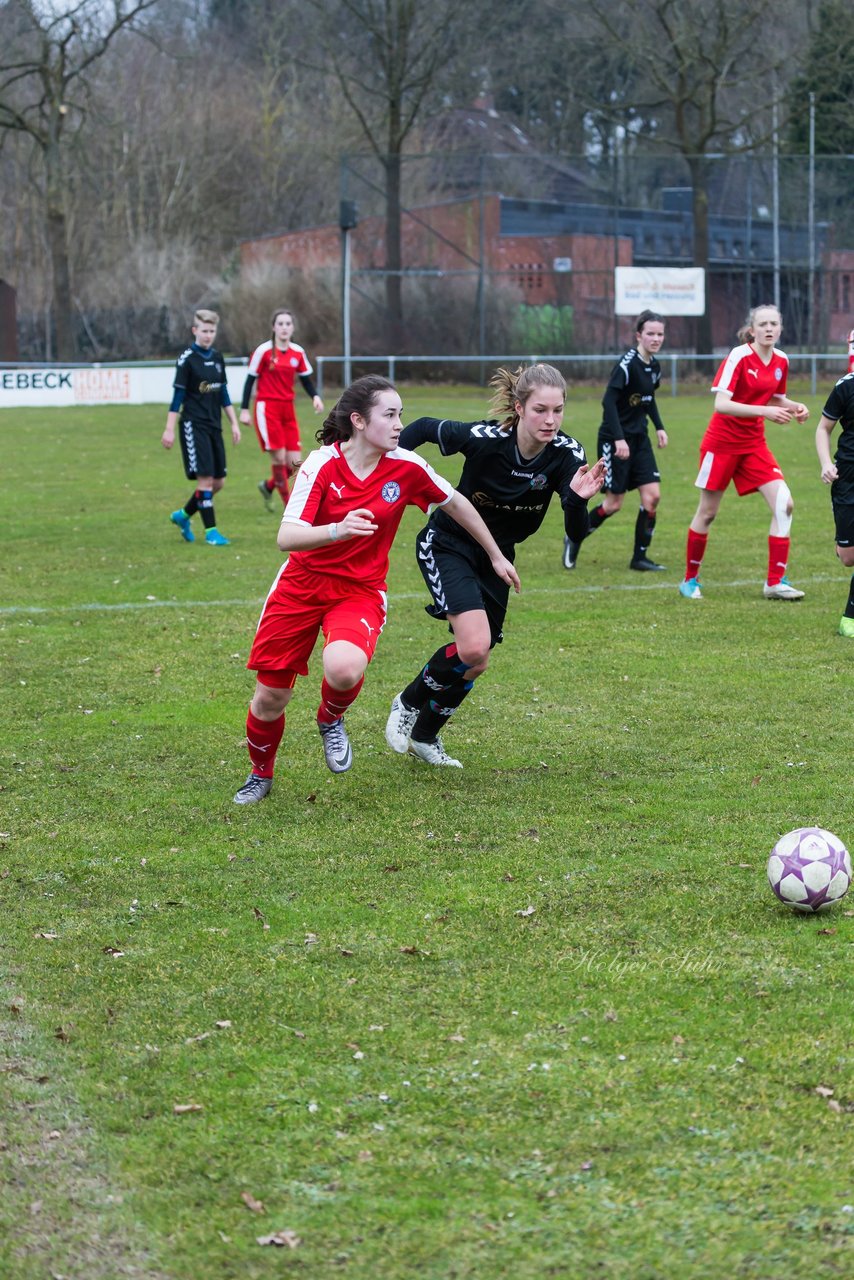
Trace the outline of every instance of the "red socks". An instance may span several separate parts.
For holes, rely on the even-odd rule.
[[[289,496],[288,478],[290,470],[286,464],[272,464],[272,471],[273,485],[278,492],[282,500],[283,504],[286,504]]]
[[[790,547],[790,538],[769,535],[768,542],[768,567],[767,584],[771,586],[778,585],[786,573]]]
[[[322,681],[321,692],[321,700],[317,715],[318,724],[330,724],[341,717],[353,703],[358,695],[364,682],[364,675],[351,689],[342,691],[334,689],[324,677]]]
[[[261,777],[273,778],[276,753],[285,729],[285,718],[284,713],[275,721],[265,721],[255,717],[250,708],[247,716],[246,727],[247,744],[253,773]]]
[[[705,553],[709,535],[698,533],[689,527],[686,554],[686,570],[685,581],[699,577],[700,567]]]

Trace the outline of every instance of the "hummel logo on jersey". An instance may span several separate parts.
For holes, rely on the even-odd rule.
[[[477,438],[486,438],[491,439],[504,438],[506,433],[499,425],[479,424],[471,427],[471,435]]]
[[[343,499],[343,493],[345,485],[339,486],[330,481],[330,488],[334,490],[339,499]]]

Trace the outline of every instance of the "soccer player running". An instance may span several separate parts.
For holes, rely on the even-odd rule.
[[[854,567],[854,373],[850,373],[836,383],[825,404],[816,431],[816,447],[821,468],[821,480],[832,487],[830,491],[836,533],[836,553],[841,563],[848,568]],[[852,576],[846,606],[838,628],[838,634],[848,638],[854,638],[854,576]],[[837,422],[842,427],[835,459],[831,460],[830,439]]]
[[[507,559],[513,561],[517,545],[540,528],[553,494],[559,494],[567,536],[580,543],[588,528],[587,501],[602,488],[606,464],[601,460],[589,469],[581,444],[560,432],[567,385],[557,369],[540,364],[514,372],[499,368],[491,382],[495,392],[491,410],[504,416],[502,421],[465,422],[420,418],[405,428],[400,442],[407,449],[429,442],[437,444],[444,455],[461,452],[465,458],[458,488],[474,502]],[[393,700],[385,732],[391,748],[432,765],[463,767],[445,751],[439,734],[488,665],[490,651],[500,640],[509,597],[508,587],[467,532],[451,522],[440,507],[418,535],[415,552],[433,602],[426,612],[449,622],[454,641],[441,645],[414,679]]]
[[[724,492],[732,480],[739,496],[759,491],[771,510],[771,521],[768,540],[768,570],[763,592],[766,599],[791,601],[803,599],[804,592],[795,588],[786,577],[793,509],[792,495],[765,438],[764,419],[781,424],[791,421],[805,422],[809,415],[807,406],[786,397],[788,357],[775,347],[782,330],[782,317],[776,305],[754,306],[738,335],[740,342],[721,364],[711,389],[715,394],[714,410],[700,447],[700,469],[695,485],[702,490],[699,504],[688,530],[685,579],[679,586],[680,594],[687,599],[702,600],[699,575],[708,540],[708,531],[719,510]]]
[[[294,407],[296,377],[311,399],[315,412],[320,413],[325,408],[312,379],[313,371],[305,350],[292,340],[295,324],[293,313],[286,308],[276,308],[271,317],[271,338],[257,347],[252,355],[243,391],[240,419],[244,425],[251,425],[250,402],[255,387],[255,427],[262,450],[270,454],[272,475],[257,485],[268,511],[273,512],[272,493],[277,490],[284,506],[288,501],[289,479],[301,464],[301,445],[299,429]]]
[[[195,340],[178,358],[173,386],[174,392],[161,442],[168,451],[174,445],[176,425],[180,417],[180,444],[186,477],[196,482],[196,488],[184,507],[171,513],[170,518],[187,542],[195,542],[195,536],[191,527],[191,518],[197,511],[201,516],[207,546],[228,546],[230,541],[217,530],[213,496],[222,489],[226,475],[226,459],[221,422],[223,408],[230,421],[234,445],[240,443],[241,433],[228,390],[223,356],[214,347],[219,320],[218,313],[210,310],[196,310],[191,331]]]
[[[371,374],[354,382],[343,394],[317,434],[322,446],[309,455],[299,472],[280,527],[277,545],[289,555],[267,597],[247,665],[258,674],[245,728],[252,772],[233,799],[240,805],[261,801],[272,788],[275,758],[285,727],[285,708],[291,698],[297,675],[307,675],[309,658],[321,628],[325,637],[320,705],[316,716],[327,765],[335,774],[349,770],[354,756],[342,718],[357,697],[386,619],[386,583],[390,547],[407,504],[424,509],[438,503],[449,523],[477,545],[497,583],[519,590],[518,574],[471,503],[416,455],[399,447],[401,400],[391,382]]]
[[[629,568],[638,571],[660,571],[665,567],[653,561],[648,554],[656,522],[656,514],[660,499],[660,477],[648,432],[647,419],[651,419],[656,430],[658,448],[667,447],[668,437],[655,400],[655,394],[661,379],[661,370],[656,356],[664,341],[665,331],[662,317],[647,309],[638,316],[635,328],[636,342],[613,367],[603,398],[603,418],[598,437],[598,452],[605,462],[605,481],[602,501],[589,515],[589,533],[593,532],[621,509],[628,490],[637,490],[641,505],[635,523],[634,548]],[[563,567],[569,571],[575,568],[581,544],[564,535]]]

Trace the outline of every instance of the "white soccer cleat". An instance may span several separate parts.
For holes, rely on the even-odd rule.
[[[273,779],[258,775],[253,772],[249,776],[246,782],[238,791],[233,798],[236,804],[245,805],[257,803],[268,795],[273,785]]]
[[[410,738],[408,745],[408,753],[423,762],[431,765],[462,768],[461,762],[449,756],[443,746],[442,741],[438,738],[428,742],[417,741]]]
[[[328,725],[318,723],[318,729],[320,733],[326,762],[330,770],[335,773],[342,773],[347,771],[351,768],[353,760],[352,748],[343,723],[344,718],[340,717]]]
[[[766,599],[794,601],[804,598],[805,593],[793,587],[786,577],[783,577],[779,584],[771,585],[765,584],[763,588],[763,594]]]
[[[406,754],[409,746],[409,738],[418,716],[418,708],[409,708],[402,702],[402,698],[400,693],[393,698],[391,709],[385,728],[385,737],[388,744],[394,751],[400,754]]]

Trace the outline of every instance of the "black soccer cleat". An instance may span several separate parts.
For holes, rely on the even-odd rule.
[[[565,535],[562,562],[564,569],[571,570],[575,568],[578,554],[580,549],[580,543],[575,542]]]
[[[628,567],[633,570],[645,572],[650,572],[665,571],[665,566],[651,560],[644,556],[633,558]]]

